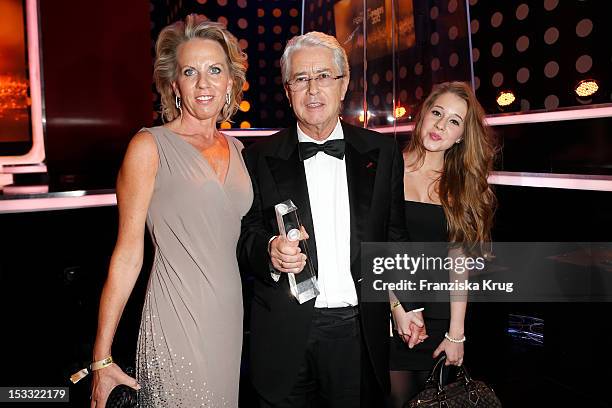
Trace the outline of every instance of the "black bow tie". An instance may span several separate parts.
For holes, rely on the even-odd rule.
[[[315,155],[319,152],[323,152],[329,155],[337,158],[341,160],[343,159],[345,151],[345,140],[341,139],[336,139],[334,140],[330,140],[322,144],[320,144],[309,142],[302,142],[298,143],[300,158],[303,162]]]

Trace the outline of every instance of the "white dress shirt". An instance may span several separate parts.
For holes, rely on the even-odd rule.
[[[345,157],[341,160],[319,151],[316,155],[304,161],[304,165],[316,243],[318,271],[318,282],[320,293],[315,302],[315,307],[320,308],[355,306],[358,302],[356,290],[351,274],[350,263],[350,211]],[[297,126],[298,141],[321,144],[328,140],[345,139],[339,119],[337,124],[329,137],[323,141],[314,140],[308,136]]]

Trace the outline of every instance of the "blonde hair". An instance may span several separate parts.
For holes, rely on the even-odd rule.
[[[481,244],[490,241],[492,224],[497,201],[494,193],[488,183],[487,179],[492,167],[496,151],[495,142],[484,121],[485,113],[468,84],[463,82],[446,82],[436,86],[424,102],[416,118],[415,127],[406,151],[414,153],[416,158],[414,163],[417,168],[423,165],[426,152],[421,135],[424,119],[439,96],[448,93],[454,94],[466,102],[468,110],[464,120],[464,129],[461,142],[452,146],[444,154],[444,165],[438,181],[438,194],[448,221],[449,242],[462,244],[471,251],[476,249]]]
[[[165,121],[170,121],[181,115],[175,104],[175,97],[172,84],[177,79],[178,73],[177,51],[180,45],[192,39],[208,39],[218,42],[222,47],[225,53],[233,82],[229,104],[225,104],[217,121],[220,122],[229,120],[238,109],[243,95],[242,87],[246,80],[247,56],[240,48],[236,39],[222,24],[209,21],[202,15],[192,14],[186,17],[185,21],[176,22],[164,28],[161,32],[156,43],[156,58],[154,66],[154,76],[156,87],[161,96],[161,112]]]

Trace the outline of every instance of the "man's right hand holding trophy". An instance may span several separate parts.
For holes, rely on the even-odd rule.
[[[301,272],[306,265],[307,257],[302,251],[299,245],[299,240],[307,240],[309,236],[302,225],[299,230],[295,229],[290,230],[286,237],[280,235],[275,237],[271,242],[269,251],[272,264],[275,270],[279,272],[292,273],[297,274]]]

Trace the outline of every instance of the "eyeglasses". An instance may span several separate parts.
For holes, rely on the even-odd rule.
[[[300,91],[306,89],[311,81],[315,81],[316,84],[321,87],[331,87],[335,80],[345,77],[345,75],[333,76],[328,73],[321,73],[313,77],[301,76],[286,82],[286,84],[290,90],[295,92]]]

